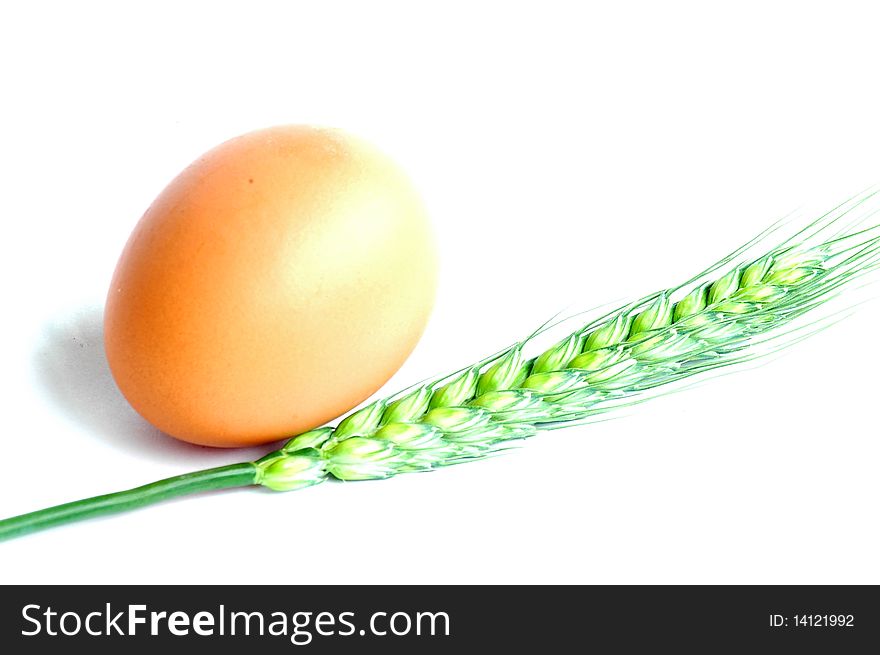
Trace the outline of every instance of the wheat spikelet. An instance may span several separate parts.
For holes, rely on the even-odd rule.
[[[257,462],[257,483],[280,491],[315,485],[330,476],[343,480],[379,479],[483,458],[510,446],[512,441],[533,436],[539,429],[566,426],[632,403],[667,386],[703,372],[748,361],[768,352],[753,347],[780,339],[783,346],[802,335],[784,328],[806,313],[821,306],[843,286],[877,267],[880,245],[877,229],[833,233],[841,219],[870,195],[821,218],[761,256],[737,263],[746,251],[768,235],[761,235],[685,284],[646,297],[582,326],[539,355],[528,359],[523,352],[533,336],[492,357],[449,376],[421,384],[397,396],[375,402],[345,418],[336,428],[323,427],[292,438],[284,447]]]

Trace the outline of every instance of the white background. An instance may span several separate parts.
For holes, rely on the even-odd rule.
[[[164,437],[131,411],[113,385],[101,351],[100,308],[117,256],[142,211],[169,180],[201,152],[238,133],[277,123],[322,123],[346,128],[376,141],[408,168],[433,215],[443,257],[441,292],[428,333],[386,392],[479,358],[520,337],[558,310],[633,297],[685,279],[789,211],[803,206],[805,219],[880,180],[877,5],[844,3],[592,3],[274,3],[252,2],[222,3],[6,3],[0,11],[0,289],[1,515],[5,516],[260,454],[202,449]],[[880,583],[877,412],[876,303],[775,361],[641,407],[619,420],[542,435],[504,457],[432,473],[370,483],[326,484],[290,495],[252,489],[217,493],[0,544],[0,582],[286,582]]]

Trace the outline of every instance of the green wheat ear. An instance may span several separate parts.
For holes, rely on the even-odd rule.
[[[447,376],[423,383],[393,398],[378,400],[346,417],[336,428],[320,428],[293,438],[280,450],[257,462],[256,482],[271,489],[283,490],[315,484],[330,476],[343,480],[383,479],[405,472],[423,471],[486,457],[544,429],[561,427],[638,402],[694,375],[759,358],[821,327],[819,321],[792,329],[794,320],[824,305],[844,286],[878,267],[880,256],[880,228],[838,230],[840,220],[875,194],[868,194],[838,207],[762,255],[745,259],[745,254],[779,226],[768,230],[682,285],[654,293],[579,327],[536,357],[527,358],[523,352],[537,333],[486,360]],[[287,457],[309,462],[304,474],[283,464]]]
[[[301,489],[333,477],[342,480],[384,479],[405,472],[421,472],[490,456],[541,430],[568,426],[679,388],[679,383],[700,374],[757,359],[793,343],[825,326],[819,309],[856,280],[877,269],[880,261],[880,226],[859,230],[853,225],[841,229],[841,221],[875,194],[854,198],[816,220],[791,237],[757,255],[747,256],[781,226],[774,226],[681,285],[659,291],[585,323],[534,358],[525,353],[536,337],[554,326],[544,326],[525,340],[460,371],[413,386],[400,394],[374,402],[344,418],[336,427],[321,427],[291,438],[283,447],[256,461],[191,473],[114,494],[79,501],[0,521],[0,540],[83,518],[131,509],[171,497],[209,489],[255,485],[281,491]],[[798,326],[796,320],[811,312],[821,318]]]

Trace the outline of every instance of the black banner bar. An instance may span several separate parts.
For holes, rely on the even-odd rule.
[[[646,643],[678,652],[708,652],[737,647],[765,652],[863,652],[880,644],[880,594],[872,586],[634,586],[580,587],[515,586],[483,587],[356,586],[74,587],[2,587],[0,605],[0,653],[64,652],[72,648],[87,648],[89,653],[118,653],[129,644],[159,647],[162,653],[192,653],[194,647],[253,649],[260,653],[340,653],[368,647],[390,653],[445,653],[457,648],[547,652],[571,652],[601,647],[602,652],[643,652]]]

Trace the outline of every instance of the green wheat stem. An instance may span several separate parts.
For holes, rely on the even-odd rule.
[[[523,340],[455,373],[418,383],[391,397],[372,402],[332,427],[321,427],[293,437],[284,446],[257,461],[180,476],[116,494],[81,501],[0,521],[0,540],[85,518],[139,507],[172,497],[220,487],[259,485],[278,491],[302,489],[332,478],[343,480],[385,479],[405,472],[421,472],[489,457],[540,431],[589,422],[610,413],[680,389],[691,378],[766,357],[826,327],[821,320],[797,326],[799,318],[820,308],[880,265],[880,226],[858,229],[873,212],[841,228],[841,221],[877,193],[853,198],[803,227],[796,234],[754,257],[747,254],[782,228],[779,222],[682,284],[649,295],[591,319],[536,356],[526,353],[535,338],[559,324],[550,321]]]
[[[128,511],[173,498],[200,492],[254,485],[256,476],[256,467],[254,463],[246,462],[179,475],[127,490],[80,500],[52,507],[0,521],[0,540],[8,539],[71,522]]]

